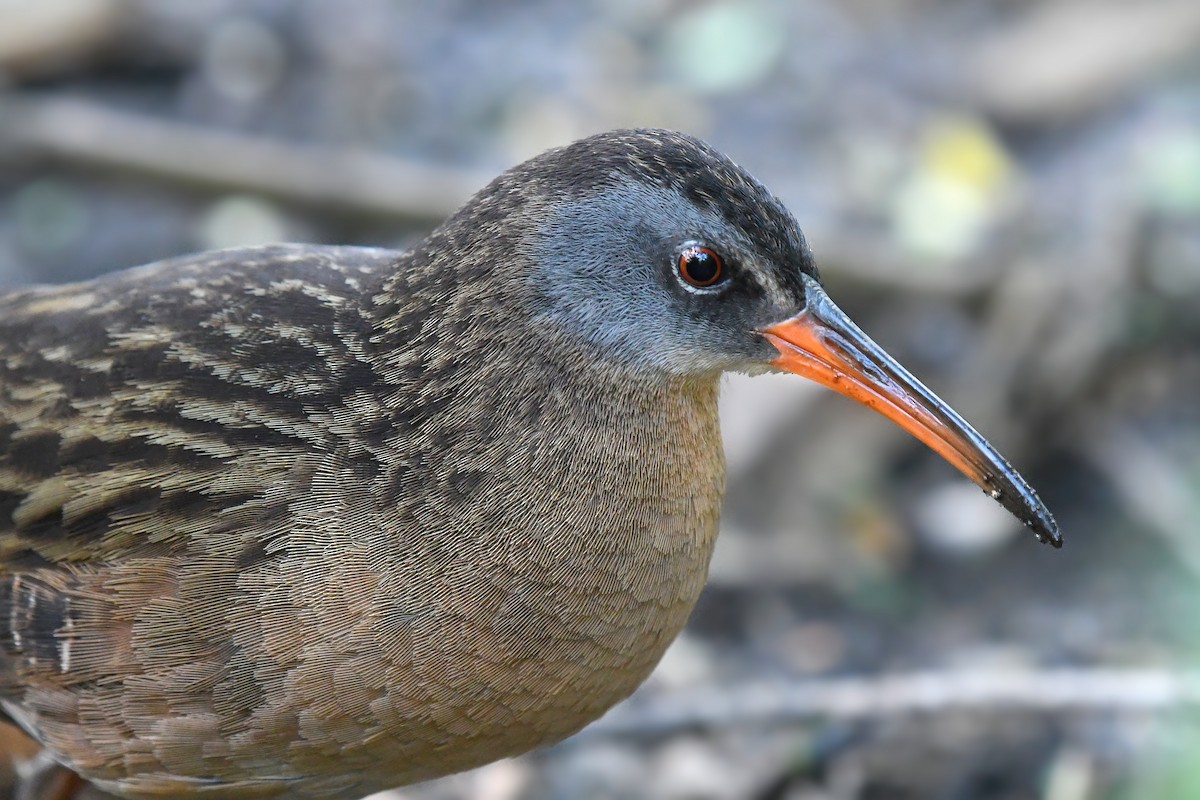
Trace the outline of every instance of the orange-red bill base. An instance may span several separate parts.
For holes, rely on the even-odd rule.
[[[816,280],[806,276],[806,309],[795,316],[760,331],[779,351],[779,355],[771,365],[816,381],[881,413],[936,451],[1035,532],[1039,540],[1061,548],[1062,538],[1054,518],[1029,485],[990,444],[960,416],[861,331],[829,298]]]

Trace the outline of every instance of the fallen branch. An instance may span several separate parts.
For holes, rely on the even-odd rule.
[[[723,727],[792,724],[802,720],[883,717],[919,712],[930,713],[969,709],[997,711],[1127,710],[1158,711],[1200,707],[1200,671],[1174,671],[1159,669],[1065,669],[1045,671],[946,671],[864,678],[831,679],[796,683],[766,683],[675,692],[658,696],[636,696],[587,729],[581,736],[658,738],[687,730]]]
[[[7,98],[0,100],[0,147],[17,149],[27,154],[222,190],[273,196],[287,201],[404,218],[422,222],[440,222],[490,179],[486,174],[419,163],[363,150],[309,146],[164,120],[116,110],[83,100]]]

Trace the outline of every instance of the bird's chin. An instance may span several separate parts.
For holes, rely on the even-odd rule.
[[[770,374],[791,374],[788,370],[782,369],[771,364],[759,361],[747,361],[727,370],[727,372],[742,374],[753,377]]]

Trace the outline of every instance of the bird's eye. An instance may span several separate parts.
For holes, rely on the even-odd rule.
[[[700,245],[688,245],[679,253],[677,268],[679,275],[686,283],[699,288],[710,288],[722,280],[724,276],[724,267],[721,257],[711,248]]]

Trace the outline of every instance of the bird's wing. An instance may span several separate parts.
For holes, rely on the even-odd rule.
[[[230,659],[226,599],[239,575],[266,559],[272,541],[288,532],[290,504],[309,489],[315,466],[343,457],[370,412],[345,400],[376,378],[365,358],[370,328],[361,311],[361,297],[373,274],[395,261],[397,253],[380,250],[283,246],[215,253],[165,262],[92,282],[0,294],[0,697],[36,711],[40,722],[22,721],[46,740],[46,722],[64,702],[62,687],[134,676],[145,670],[184,671],[163,684],[201,680],[185,671]],[[78,712],[65,706],[59,718],[72,724]]]
[[[346,387],[371,381],[370,368],[355,354],[367,337],[356,309],[359,279],[397,256],[389,251],[349,248],[277,247],[220,252],[171,261],[94,282],[22,291],[0,297],[0,569],[11,572],[53,564],[110,560],[168,547],[211,528],[217,514],[230,526],[245,518],[304,452],[331,446],[331,428],[318,419]]]

